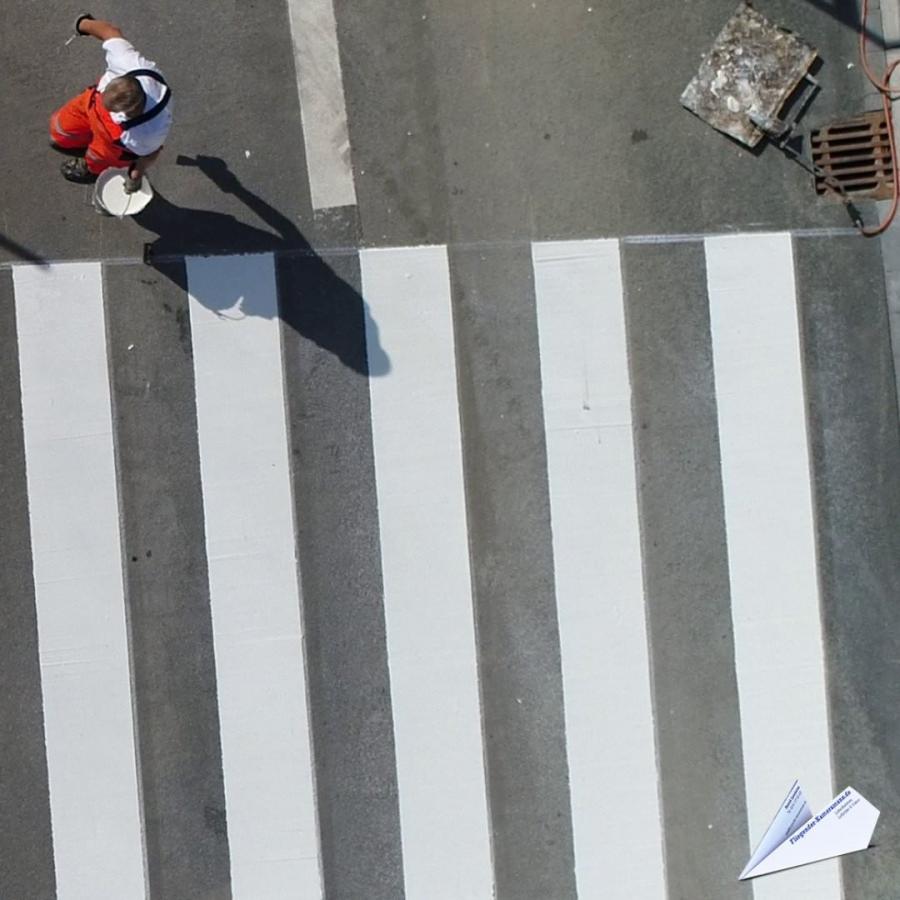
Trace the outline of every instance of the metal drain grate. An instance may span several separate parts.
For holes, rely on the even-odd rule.
[[[811,137],[812,162],[837,181],[849,195],[874,199],[886,199],[892,196],[894,173],[892,167],[887,123],[883,112],[878,111],[827,126],[812,132]],[[816,192],[821,195],[831,192],[823,176],[817,175],[815,180]]]

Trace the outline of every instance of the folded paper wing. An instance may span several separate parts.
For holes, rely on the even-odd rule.
[[[812,818],[812,813],[798,782],[795,781],[753,854],[739,877],[743,879],[764,859],[803,825]]]
[[[841,792],[816,816],[811,815],[799,785],[795,783],[749,862],[739,877],[743,880],[865,849],[869,844],[880,812],[850,786]]]

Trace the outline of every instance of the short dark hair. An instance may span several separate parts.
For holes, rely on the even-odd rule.
[[[112,112],[142,112],[145,101],[145,93],[138,79],[131,75],[123,75],[113,79],[108,83],[103,91],[103,102],[106,109]]]

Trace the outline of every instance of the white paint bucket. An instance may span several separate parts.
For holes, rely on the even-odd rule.
[[[93,198],[94,205],[101,211],[120,218],[137,213],[144,209],[153,197],[153,191],[145,174],[139,188],[133,193],[126,193],[127,169],[109,168],[102,172],[95,183]]]

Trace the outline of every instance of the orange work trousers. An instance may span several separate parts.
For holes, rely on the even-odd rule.
[[[85,161],[91,173],[98,174],[110,167],[126,167],[138,157],[116,142],[123,132],[121,126],[113,121],[103,104],[98,91],[92,86],[76,96],[50,116],[50,136],[54,143],[63,148],[70,149],[85,148]]]

